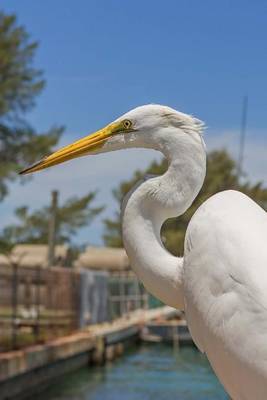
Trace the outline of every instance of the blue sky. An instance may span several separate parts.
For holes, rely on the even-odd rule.
[[[38,40],[40,44],[34,64],[43,69],[47,84],[33,111],[26,117],[39,131],[46,130],[54,124],[63,124],[66,128],[62,142],[67,143],[100,127],[126,111],[138,105],[152,102],[166,104],[182,111],[194,114],[208,124],[206,139],[208,149],[225,146],[236,157],[242,98],[245,93],[249,96],[248,137],[245,158],[245,168],[250,179],[267,181],[266,133],[267,79],[267,2],[263,0],[249,1],[147,0],[124,1],[120,0],[81,0],[71,1],[1,0],[1,8],[6,12],[16,12],[19,23],[26,26],[33,39]],[[111,191],[120,181],[129,177],[135,168],[142,168],[158,155],[152,151],[131,151],[111,154],[76,161],[36,175],[32,181],[26,185],[13,184],[8,198],[0,205],[1,226],[14,220],[13,209],[21,204],[30,204],[33,209],[47,203],[50,189],[59,188],[62,200],[73,194],[84,194],[89,190],[98,189],[98,202],[107,205],[104,217],[112,215],[116,205],[112,198]],[[76,241],[101,244],[102,227],[101,216],[88,228],[81,230]]]

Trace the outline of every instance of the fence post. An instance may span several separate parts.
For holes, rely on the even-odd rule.
[[[48,266],[50,267],[54,265],[55,254],[56,230],[56,219],[58,200],[58,191],[54,190],[52,193],[51,209],[50,214],[49,228],[48,237]]]
[[[119,298],[120,312],[120,316],[122,316],[125,312],[125,282],[124,278],[122,274],[119,274]]]
[[[12,350],[16,349],[17,345],[17,305],[18,277],[18,265],[15,261],[14,263],[12,263],[13,270],[12,289],[12,340],[11,347],[12,345]]]
[[[35,342],[37,343],[39,339],[40,327],[40,294],[41,276],[41,271],[40,266],[37,266],[35,272],[36,270],[36,290],[35,294],[36,296],[35,300],[36,312],[36,319],[34,331],[35,338]]]
[[[135,309],[139,309],[142,308],[142,304],[140,288],[138,279],[136,278],[134,279],[135,293]]]

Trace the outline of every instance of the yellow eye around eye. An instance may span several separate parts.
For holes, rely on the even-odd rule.
[[[129,120],[125,120],[123,123],[124,128],[127,129],[131,128],[132,124],[133,123]]]

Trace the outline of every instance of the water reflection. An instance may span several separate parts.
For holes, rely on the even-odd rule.
[[[84,368],[75,373],[67,375],[61,379],[49,389],[33,399],[39,400],[156,400],[224,400],[228,398],[220,384],[212,372],[205,357],[192,347],[183,347],[178,351],[174,351],[172,347],[161,345],[151,345],[149,346],[142,346],[127,354],[115,362],[102,367],[88,369]]]

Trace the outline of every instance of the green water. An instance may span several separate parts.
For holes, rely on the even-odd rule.
[[[64,377],[39,396],[33,396],[38,400],[212,400],[224,400],[228,398],[219,382],[211,370],[205,357],[192,347],[183,347],[177,352],[171,346],[159,345],[150,345],[135,348],[114,362],[103,367],[97,367],[89,369],[85,368]]]

